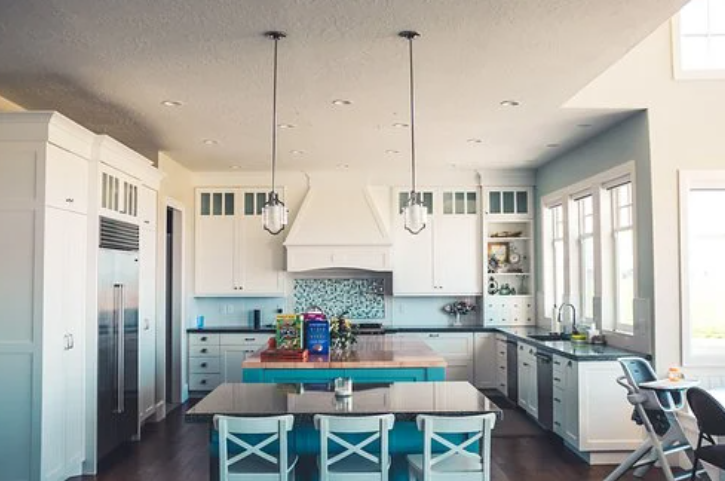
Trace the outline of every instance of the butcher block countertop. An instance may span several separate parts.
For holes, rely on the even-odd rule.
[[[332,355],[310,355],[308,361],[282,361],[262,362],[261,357],[261,350],[247,357],[241,366],[245,369],[350,369],[363,368],[384,369],[388,368],[443,367],[447,366],[445,359],[435,352],[423,341],[414,337],[409,338],[398,336],[372,335],[368,336],[358,336],[358,342],[353,347],[350,353],[344,356]]]

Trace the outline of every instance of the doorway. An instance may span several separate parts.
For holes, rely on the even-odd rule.
[[[164,341],[165,390],[166,410],[169,411],[180,405],[184,398],[183,393],[182,372],[183,354],[182,338],[184,313],[183,296],[183,225],[184,221],[183,210],[167,203],[165,226],[165,262],[164,277],[165,292]]]

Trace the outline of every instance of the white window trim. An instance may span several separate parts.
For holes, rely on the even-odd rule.
[[[680,21],[680,14],[678,13],[671,19],[671,38],[672,58],[673,78],[677,80],[702,80],[725,79],[725,69],[712,69],[690,70],[683,70],[681,67],[681,62]]]
[[[630,197],[631,217],[631,224],[626,227],[618,227],[619,210],[622,206],[616,205],[614,197],[610,196],[610,207],[612,214],[611,240],[612,244],[612,265],[616,271],[618,260],[616,247],[617,234],[631,230],[633,239],[634,261],[634,271],[633,282],[636,292],[638,276],[636,248],[637,244],[635,239],[636,233],[636,203],[634,183],[632,181]],[[615,320],[615,331],[620,333],[632,335],[634,332],[634,325],[621,323],[618,317],[620,302],[618,297],[619,287],[618,278],[616,274],[612,276],[613,286],[613,313]],[[611,191],[615,189],[617,185],[606,188]],[[633,300],[638,297],[635,291]],[[618,184],[622,185],[630,180]]]
[[[697,355],[693,352],[690,344],[691,320],[689,316],[689,292],[687,288],[689,264],[688,254],[689,248],[688,228],[689,224],[689,193],[692,189],[701,188],[725,189],[725,170],[679,170],[680,219],[680,289],[682,366],[691,367],[722,367],[725,363],[725,353],[721,356],[711,356]]]
[[[564,252],[567,252],[566,234],[567,230],[567,217],[565,203],[565,199],[554,196],[547,196],[546,199],[542,199],[541,204],[541,240],[543,248],[542,265],[542,283],[545,295],[551,289],[555,290],[556,280],[554,272],[554,248],[555,236],[552,214],[550,210],[558,207],[562,207],[562,216],[564,223]],[[551,304],[549,296],[543,295],[544,313],[543,318],[550,323],[554,321],[553,308],[559,301],[555,300]],[[567,284],[566,273],[567,255],[564,255],[564,287],[565,293]],[[549,271],[553,274],[550,276],[546,275]]]
[[[583,233],[584,224],[577,208],[577,224],[576,241],[575,245],[577,262],[577,275],[576,280],[578,285],[571,287],[576,287],[576,296],[580,311],[580,318],[583,325],[590,325],[594,323],[596,317],[593,312],[591,317],[586,317],[585,308],[584,289],[582,288],[585,277],[583,257],[583,244],[585,240],[592,239],[593,247],[596,259],[596,227],[598,216],[595,203],[595,194],[591,189],[571,197],[573,203],[591,196],[592,204],[592,220],[593,228],[591,233]],[[598,274],[597,264],[595,259],[594,265],[595,275],[595,287]]]
[[[602,317],[612,315],[609,309],[605,309],[601,301],[604,291],[611,295],[610,288],[604,286],[604,246],[612,243],[604,238],[602,224],[602,202],[603,192],[607,189],[626,182],[632,182],[632,200],[635,207],[632,212],[634,236],[635,300],[639,297],[638,249],[637,214],[636,166],[634,161],[629,161],[544,196],[540,200],[541,230],[541,241],[544,249],[542,262],[544,297],[546,301],[546,291],[552,287],[547,283],[547,272],[551,267],[551,253],[548,244],[549,236],[547,222],[547,209],[560,205],[564,205],[565,251],[564,267],[565,271],[564,302],[571,302],[571,264],[568,260],[572,253],[571,242],[571,230],[568,225],[571,209],[568,208],[575,198],[580,198],[588,192],[592,193],[595,216],[594,237],[595,260],[594,314],[596,326],[604,333],[632,336],[632,330],[619,330],[616,325],[611,329],[603,327]],[[546,308],[543,318],[550,323],[554,320]],[[638,327],[634,326],[634,332]]]

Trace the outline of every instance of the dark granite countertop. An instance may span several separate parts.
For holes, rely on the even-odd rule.
[[[500,408],[468,382],[422,382],[416,383],[372,384],[355,383],[353,395],[347,399],[337,399],[327,384],[306,384],[230,383],[219,386],[185,414],[185,420],[192,422],[210,422],[215,414],[237,416],[266,416],[294,414],[296,423],[311,423],[315,414],[342,415],[371,415],[393,413],[398,421],[413,421],[418,414],[461,416],[492,413],[502,416]]]
[[[574,343],[570,341],[543,341],[532,339],[530,335],[546,335],[550,331],[537,327],[488,327],[477,325],[459,327],[449,326],[415,326],[385,327],[385,333],[390,334],[413,333],[443,333],[460,332],[465,333],[488,332],[494,332],[503,334],[518,341],[523,341],[545,351],[578,361],[612,361],[623,357],[634,356],[644,357],[650,360],[651,356],[618,348],[601,345],[595,345],[584,343]],[[274,331],[270,326],[258,330],[242,327],[223,327],[221,328],[187,329],[191,333],[273,333]]]
[[[270,326],[261,327],[259,330],[252,327],[236,326],[223,326],[221,327],[204,327],[203,329],[193,328],[186,329],[188,333],[231,333],[229,334],[238,333],[274,333],[275,329]]]

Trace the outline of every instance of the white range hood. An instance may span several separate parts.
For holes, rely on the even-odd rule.
[[[390,237],[390,188],[382,188],[328,182],[315,185],[311,185],[284,244],[287,250],[287,271],[300,272],[327,269],[354,269],[383,272],[392,270],[392,243]]]

